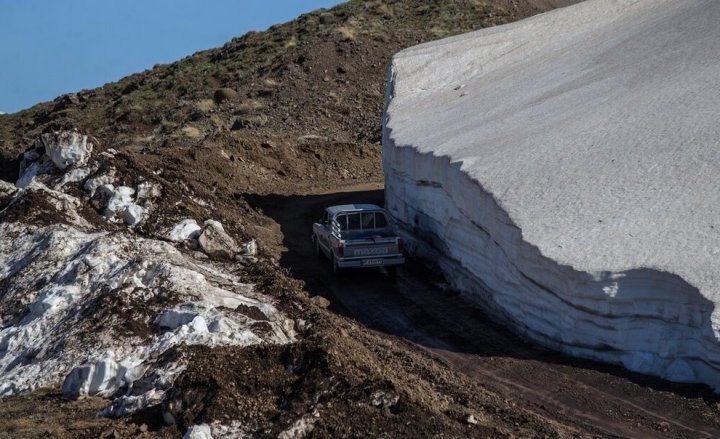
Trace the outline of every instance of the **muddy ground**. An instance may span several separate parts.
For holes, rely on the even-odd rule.
[[[445,289],[443,281],[418,261],[410,261],[394,282],[380,271],[348,273],[339,278],[333,274],[327,261],[318,260],[308,236],[312,223],[327,205],[363,202],[383,204],[383,191],[380,184],[346,188],[341,192],[286,196],[273,195],[253,198],[252,203],[273,219],[281,229],[283,240],[275,243],[274,249],[280,252],[281,262],[294,276],[304,280],[308,291],[329,298],[333,311],[347,316],[380,333],[408,340],[452,369],[471,378],[487,390],[513,399],[515,403],[552,423],[574,426],[584,434],[626,437],[716,437],[720,434],[720,398],[706,387],[670,383],[656,378],[628,372],[624,368],[574,358],[539,348],[517,337],[482,311],[472,300]]]

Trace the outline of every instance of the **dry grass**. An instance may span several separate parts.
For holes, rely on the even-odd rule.
[[[356,38],[356,31],[353,29],[347,26],[342,26],[336,29],[336,33],[338,37],[341,41],[354,41]]]
[[[202,133],[198,128],[191,126],[186,126],[181,129],[182,134],[187,137],[195,139],[198,138],[202,137]]]
[[[215,104],[214,100],[210,99],[204,99],[197,102],[196,107],[199,110],[205,113],[215,108]]]

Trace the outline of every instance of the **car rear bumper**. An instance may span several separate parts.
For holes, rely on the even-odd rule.
[[[364,268],[383,267],[401,265],[405,263],[405,258],[401,255],[396,256],[377,258],[362,258],[342,259],[338,259],[337,263],[340,268]]]

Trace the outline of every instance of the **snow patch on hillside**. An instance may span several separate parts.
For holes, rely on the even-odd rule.
[[[62,388],[63,395],[71,399],[92,395],[113,399],[102,415],[123,416],[162,401],[177,376],[185,370],[184,358],[173,349],[183,345],[246,346],[266,343],[285,344],[295,340],[294,323],[277,310],[271,299],[256,292],[252,285],[241,282],[232,271],[242,266],[214,262],[206,257],[202,262],[171,241],[138,237],[131,227],[110,227],[100,214],[112,222],[122,215],[127,226],[135,226],[155,210],[150,201],[161,195],[161,185],[145,181],[133,188],[113,185],[116,171],[100,162],[114,159],[113,151],[100,153],[96,160],[89,160],[92,148],[77,132],[50,135],[25,153],[17,186],[3,181],[0,190],[2,204],[0,230],[0,376],[0,397],[46,388]],[[201,228],[191,219],[172,229],[184,240],[196,238]],[[223,238],[232,240],[218,221],[207,221],[224,232]],[[86,198],[75,195],[83,188],[88,192]],[[52,148],[55,161],[47,154]]]
[[[63,393],[70,397],[93,395],[110,397],[122,387],[128,387],[145,374],[148,360],[179,344],[228,345],[244,346],[261,343],[289,343],[294,335],[291,322],[283,318],[267,299],[253,292],[252,286],[239,282],[236,277],[209,265],[199,263],[182,254],[169,243],[139,238],[122,233],[87,233],[70,226],[29,227],[16,223],[0,224],[0,234],[7,238],[0,242],[0,279],[4,281],[3,304],[22,304],[12,312],[4,311],[0,333],[0,396],[63,384]],[[147,325],[155,333],[148,336],[118,336],[117,332],[129,323],[123,315],[111,315],[124,310],[102,309],[112,296],[127,297],[141,309],[144,302],[168,302]],[[258,308],[267,318],[272,330],[259,333],[251,329],[256,320],[233,311],[241,305]]]

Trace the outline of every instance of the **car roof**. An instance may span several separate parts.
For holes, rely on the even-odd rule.
[[[346,204],[344,205],[339,205],[328,207],[327,210],[329,214],[334,215],[341,212],[351,212],[355,211],[376,210],[385,210],[380,207],[374,204]]]

